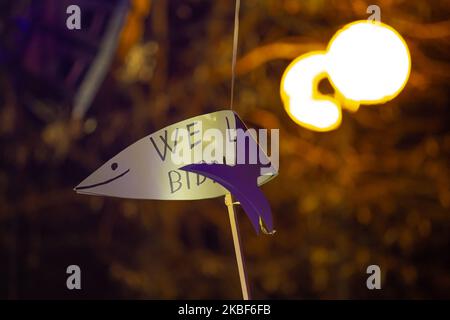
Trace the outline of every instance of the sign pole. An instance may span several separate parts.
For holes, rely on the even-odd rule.
[[[243,300],[247,300],[251,299],[247,276],[245,267],[244,258],[242,252],[240,237],[238,226],[237,218],[234,209],[234,205],[232,197],[230,193],[225,194],[225,203],[228,209],[228,211],[233,240],[236,258],[238,269],[241,287],[242,290]]]

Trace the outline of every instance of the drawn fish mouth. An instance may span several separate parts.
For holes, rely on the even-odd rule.
[[[129,169],[124,172],[115,177],[114,177],[103,182],[93,184],[84,186],[75,187],[74,190],[77,191],[92,188],[107,184],[112,182],[122,177],[127,174],[130,170],[131,169]]]

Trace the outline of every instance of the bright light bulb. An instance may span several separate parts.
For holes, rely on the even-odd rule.
[[[313,52],[302,56],[293,61],[288,67],[285,72],[282,79],[280,92],[284,103],[285,108],[291,118],[299,124],[310,129],[318,131],[328,131],[338,127],[341,121],[341,113],[340,106],[330,97],[320,94],[318,90],[318,82],[326,76],[326,56],[324,52]]]
[[[346,99],[365,104],[373,104],[384,103],[398,95],[405,85],[409,77],[411,64],[409,50],[404,40],[392,27],[379,22],[357,21],[347,25],[336,33],[329,44],[327,52],[327,70],[332,84]]]
[[[334,35],[330,42],[326,51],[313,52],[300,56],[290,64],[283,75],[280,90],[284,106],[290,117],[297,123],[303,126],[316,131],[327,131],[337,128],[341,122],[341,105],[347,109],[355,112],[361,104],[376,104],[383,103],[392,99],[399,94],[406,84],[410,74],[411,62],[409,50],[403,38],[391,27],[382,23],[374,21],[356,21],[345,26]],[[336,91],[334,96],[327,96],[320,93],[318,89],[318,82],[327,76]]]

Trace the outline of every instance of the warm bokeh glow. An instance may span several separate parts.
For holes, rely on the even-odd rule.
[[[281,85],[281,94],[286,111],[295,122],[309,129],[317,131],[327,131],[337,128],[341,121],[341,106],[356,112],[360,103],[367,104],[377,104],[386,102],[398,95],[405,85],[409,77],[411,64],[409,50],[404,40],[394,29],[380,22],[356,21],[345,26],[334,35],[329,44],[327,51],[312,52],[299,57],[290,64],[284,73]],[[337,93],[333,96],[322,95],[318,89],[318,82],[327,76]]]
[[[407,45],[401,36],[394,29],[387,25],[379,22],[358,21],[347,25],[336,33],[329,44],[327,55],[327,70],[333,85],[347,99],[366,104],[374,104],[383,103],[392,99],[402,90],[408,79],[410,71],[410,56]]]
[[[172,124],[229,107],[235,1],[126,0],[29,1],[0,1],[0,300],[152,300],[186,299],[191,300],[237,300],[242,296],[228,214],[223,198],[187,201],[140,200],[80,195],[72,191],[74,185],[135,141]],[[450,299],[450,107],[450,0],[319,1],[315,0],[241,0],[233,109],[249,128],[268,129],[265,154],[272,156],[273,129],[279,129],[279,176],[262,187],[274,216],[275,236],[257,235],[239,205],[234,206],[248,272],[251,297],[256,300],[353,300],[370,299],[433,300]],[[406,41],[411,57],[411,73],[400,95],[384,104],[368,105],[347,99],[332,83],[324,65],[315,67],[318,74],[301,74],[302,61],[323,62],[331,38],[348,23],[373,16],[366,11],[370,3],[381,8],[381,20],[394,28]],[[81,119],[72,120],[73,100],[91,67],[105,66],[107,78],[94,79],[95,96]],[[173,187],[206,187],[206,176],[171,172]],[[154,140],[167,161],[178,149],[172,144],[171,133],[161,130]],[[66,29],[66,5],[77,4],[81,10],[81,30]],[[381,290],[368,290],[367,266],[378,265],[381,270]],[[65,272],[72,263],[81,268],[81,290],[68,290],[66,283],[76,277]],[[331,132],[317,132],[340,118],[340,109],[331,107],[333,102],[342,109],[342,124]],[[368,59],[363,65],[364,75],[371,75],[379,69]],[[118,11],[126,15],[122,29],[113,18]],[[123,164],[111,165],[112,173],[123,174]],[[120,38],[107,36],[110,27],[120,32]],[[104,45],[111,37],[118,41],[118,47]],[[158,183],[157,179],[145,175],[150,187]],[[201,128],[194,124],[188,128],[192,134]],[[109,65],[105,56],[115,56]]]
[[[286,110],[292,119],[299,124],[310,129],[318,131],[329,131],[339,126],[341,119],[341,113],[340,106],[330,97],[320,94],[317,89],[319,81],[325,77],[326,56],[324,52],[313,52],[298,58],[289,65],[284,74],[281,84],[281,94],[284,104]]]

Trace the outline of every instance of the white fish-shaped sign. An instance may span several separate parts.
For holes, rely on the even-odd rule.
[[[227,145],[225,142],[232,143],[229,137],[229,130],[244,126],[242,122],[234,112],[225,110],[198,116],[173,124],[143,138],[132,144],[108,161],[74,188],[77,193],[125,198],[142,199],[183,200],[190,200],[212,198],[225,195],[227,191],[222,185],[198,173],[185,171],[180,168],[189,163],[181,165],[174,160],[174,155],[180,152],[180,132],[187,132],[189,143],[192,148],[209,149],[209,152],[218,152],[217,148],[223,148]],[[223,144],[216,147],[214,139],[205,139],[202,133],[210,129],[219,130],[223,137],[227,137]],[[269,170],[263,175],[259,176],[257,181],[258,185],[265,183],[277,173],[277,169],[270,165],[270,160],[266,158],[264,163],[269,163]],[[223,153],[230,154],[229,150]],[[196,163],[194,158],[191,163]]]

